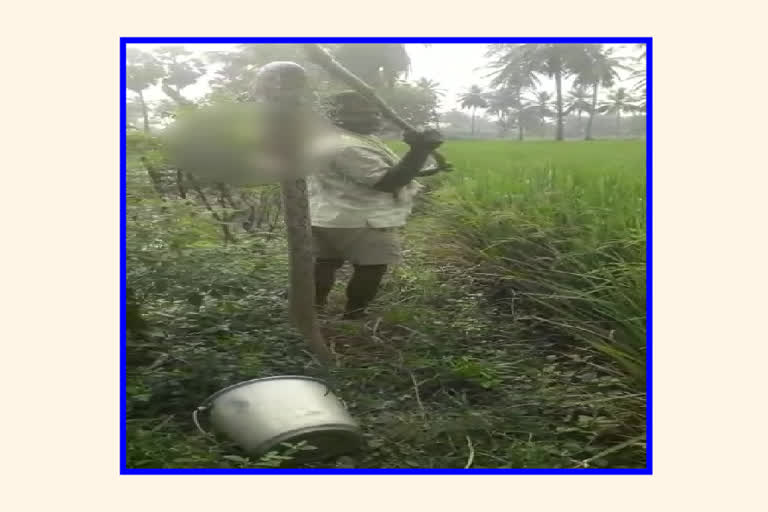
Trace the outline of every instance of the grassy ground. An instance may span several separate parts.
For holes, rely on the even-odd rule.
[[[370,316],[364,323],[326,319],[324,329],[340,360],[332,384],[364,428],[367,449],[341,464],[374,468],[482,468],[643,467],[645,462],[645,266],[644,143],[629,141],[546,143],[459,141],[446,144],[445,152],[459,170],[429,181],[429,190],[406,232],[406,263],[389,276]],[[304,350],[304,344],[285,320],[286,257],[282,239],[251,237],[226,247],[212,240],[216,232],[189,215],[189,206],[150,200],[137,171],[129,185],[129,283],[135,286],[150,330],[143,338],[128,337],[128,467],[271,467],[281,462],[275,456],[253,461],[228,443],[208,441],[197,434],[190,420],[190,412],[211,392],[247,378],[290,373],[321,375]],[[331,312],[342,309],[342,284],[332,295]]]

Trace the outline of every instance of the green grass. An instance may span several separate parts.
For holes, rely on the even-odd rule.
[[[449,144],[445,153],[461,171],[444,178],[434,195],[433,231],[439,233],[451,256],[460,258],[464,263],[478,264],[495,278],[499,291],[515,296],[508,301],[519,306],[514,319],[543,324],[572,340],[581,341],[607,355],[618,371],[635,380],[638,389],[644,388],[646,215],[645,204],[645,148],[643,142],[625,141],[520,144],[494,141]]]
[[[475,468],[643,467],[645,460],[645,143],[636,141],[548,142],[453,141],[442,148],[458,171],[425,180],[430,188],[406,233],[406,262],[388,277],[369,320],[363,324],[329,320],[324,329],[342,364],[332,375],[333,384],[363,428],[368,448],[353,459],[355,467],[463,468],[471,457]],[[237,381],[260,376],[295,373],[323,375],[309,360],[304,343],[285,319],[286,258],[282,239],[243,238],[239,245],[222,247],[204,214],[189,218],[189,206],[152,199],[143,173],[129,174],[129,284],[135,287],[151,332],[142,339],[128,338],[128,466],[133,467],[271,467],[277,459],[252,460],[224,441],[211,442],[196,434],[188,415],[208,394]],[[343,290],[341,283],[330,299],[336,313],[342,308]]]

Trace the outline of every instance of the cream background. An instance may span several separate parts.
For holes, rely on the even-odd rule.
[[[7,6],[2,36],[3,161],[3,286],[2,381],[5,398],[2,428],[4,445],[3,496],[6,510],[323,510],[732,510],[765,510],[765,379],[759,376],[766,361],[765,302],[765,162],[751,155],[763,146],[764,98],[765,68],[761,57],[763,16],[743,1],[720,5],[688,2],[474,2],[456,7],[436,2],[393,1],[382,4],[355,2],[281,2],[266,8],[259,2],[73,2],[17,3]],[[500,36],[633,35],[654,37],[655,109],[654,264],[655,476],[118,476],[118,225],[119,36],[150,36],[323,35],[496,35]]]

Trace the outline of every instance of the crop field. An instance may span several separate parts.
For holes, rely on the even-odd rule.
[[[639,140],[541,142],[493,140],[447,141],[441,149],[457,170],[421,180],[425,190],[404,233],[405,263],[389,273],[366,321],[340,321],[344,290],[340,282],[331,297],[331,314],[323,320],[325,335],[338,357],[339,367],[328,377],[310,360],[304,342],[287,321],[287,253],[280,225],[267,221],[255,233],[234,233],[238,242],[224,244],[219,227],[206,209],[190,200],[160,197],[140,163],[140,157],[154,158],[147,146],[133,145],[128,152],[127,241],[129,289],[141,308],[142,336],[128,335],[127,358],[128,468],[356,467],[361,468],[642,468],[646,460],[646,142]],[[260,459],[249,458],[235,446],[200,435],[191,421],[191,411],[210,394],[237,381],[264,376],[296,373],[326,377],[365,431],[366,447],[360,454],[328,462],[300,463],[301,445]],[[275,205],[262,193],[265,210]]]

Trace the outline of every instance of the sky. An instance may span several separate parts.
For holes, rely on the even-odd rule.
[[[411,71],[408,78],[414,80],[424,77],[438,82],[444,93],[443,103],[441,110],[459,109],[457,97],[472,85],[488,86],[489,78],[484,77],[490,72],[486,66],[488,61],[484,56],[487,45],[478,43],[446,44],[437,43],[427,47],[422,44],[405,44],[406,49],[411,59]],[[184,44],[191,51],[202,53],[210,51],[225,51],[234,49],[237,45],[227,44]],[[207,76],[196,84],[184,89],[184,95],[194,99],[208,93]],[[615,47],[617,56],[628,56],[636,54],[638,51],[625,45],[606,45]],[[146,92],[145,96],[150,102],[166,98],[158,86]],[[554,91],[554,83],[550,80],[543,80],[540,88]],[[153,44],[131,45],[148,50],[163,45]],[[563,89],[567,91],[571,82],[565,81]],[[627,85],[625,82],[618,85]]]

